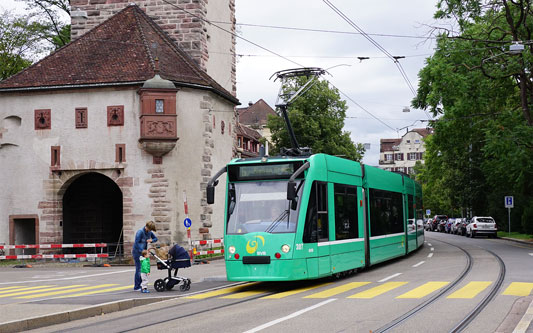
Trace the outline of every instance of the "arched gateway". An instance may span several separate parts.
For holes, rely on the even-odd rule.
[[[119,249],[122,249],[122,237],[121,233],[123,225],[123,199],[121,190],[115,182],[109,178],[98,173],[88,173],[77,178],[67,189],[63,197],[63,243],[67,244],[76,243],[107,243],[111,245],[108,249],[110,253],[114,253],[118,242]]]

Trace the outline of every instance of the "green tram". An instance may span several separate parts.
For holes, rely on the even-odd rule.
[[[408,254],[424,244],[422,199],[421,186],[406,175],[387,171],[323,153],[309,156],[292,157],[286,156],[233,160],[210,180],[207,187],[207,203],[214,203],[214,187],[218,183],[217,178],[227,171],[224,235],[225,258],[227,277],[229,281],[283,281],[321,278],[365,267]]]

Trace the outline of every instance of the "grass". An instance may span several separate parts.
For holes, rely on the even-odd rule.
[[[505,231],[498,231],[498,237],[503,237],[512,238],[516,239],[533,241],[533,235],[524,234],[516,232],[513,232],[509,233]]]

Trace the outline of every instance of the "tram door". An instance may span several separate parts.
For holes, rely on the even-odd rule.
[[[329,233],[327,183],[315,181],[312,187],[308,206],[303,238],[304,243],[317,243],[318,269],[318,275],[320,276],[329,274],[331,269],[330,257]]]

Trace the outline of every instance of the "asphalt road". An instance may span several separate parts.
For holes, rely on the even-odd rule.
[[[294,330],[313,332],[363,332],[383,330],[393,323],[390,332],[451,332],[485,299],[487,304],[466,326],[464,332],[511,332],[516,329],[531,302],[533,286],[533,247],[503,240],[482,238],[471,239],[459,236],[428,232],[424,247],[406,257],[373,267],[353,275],[335,280],[328,279],[290,283],[252,283],[210,291],[229,283],[216,278],[224,274],[222,262],[217,263],[200,273],[198,268],[190,273],[204,276],[193,277],[193,286],[188,295],[175,291],[167,292],[173,299],[126,310],[39,329],[39,332],[92,332],[96,331],[111,332],[139,331],[148,329],[159,332],[219,331],[230,332],[276,332]],[[78,268],[39,274],[31,279],[63,278],[59,284],[101,284],[114,283],[127,286],[132,273],[123,268],[113,268],[104,275],[95,275],[95,271]],[[70,297],[72,304],[92,304],[122,297],[141,296],[126,288],[123,292],[103,293]],[[33,301],[45,307],[64,300],[50,297]],[[417,307],[421,309],[402,321],[393,322]],[[22,271],[10,274],[9,279],[24,279]],[[0,298],[0,304],[22,301],[14,298]],[[86,274],[85,278],[66,280],[81,274]],[[500,264],[498,257],[502,259],[504,265]]]

